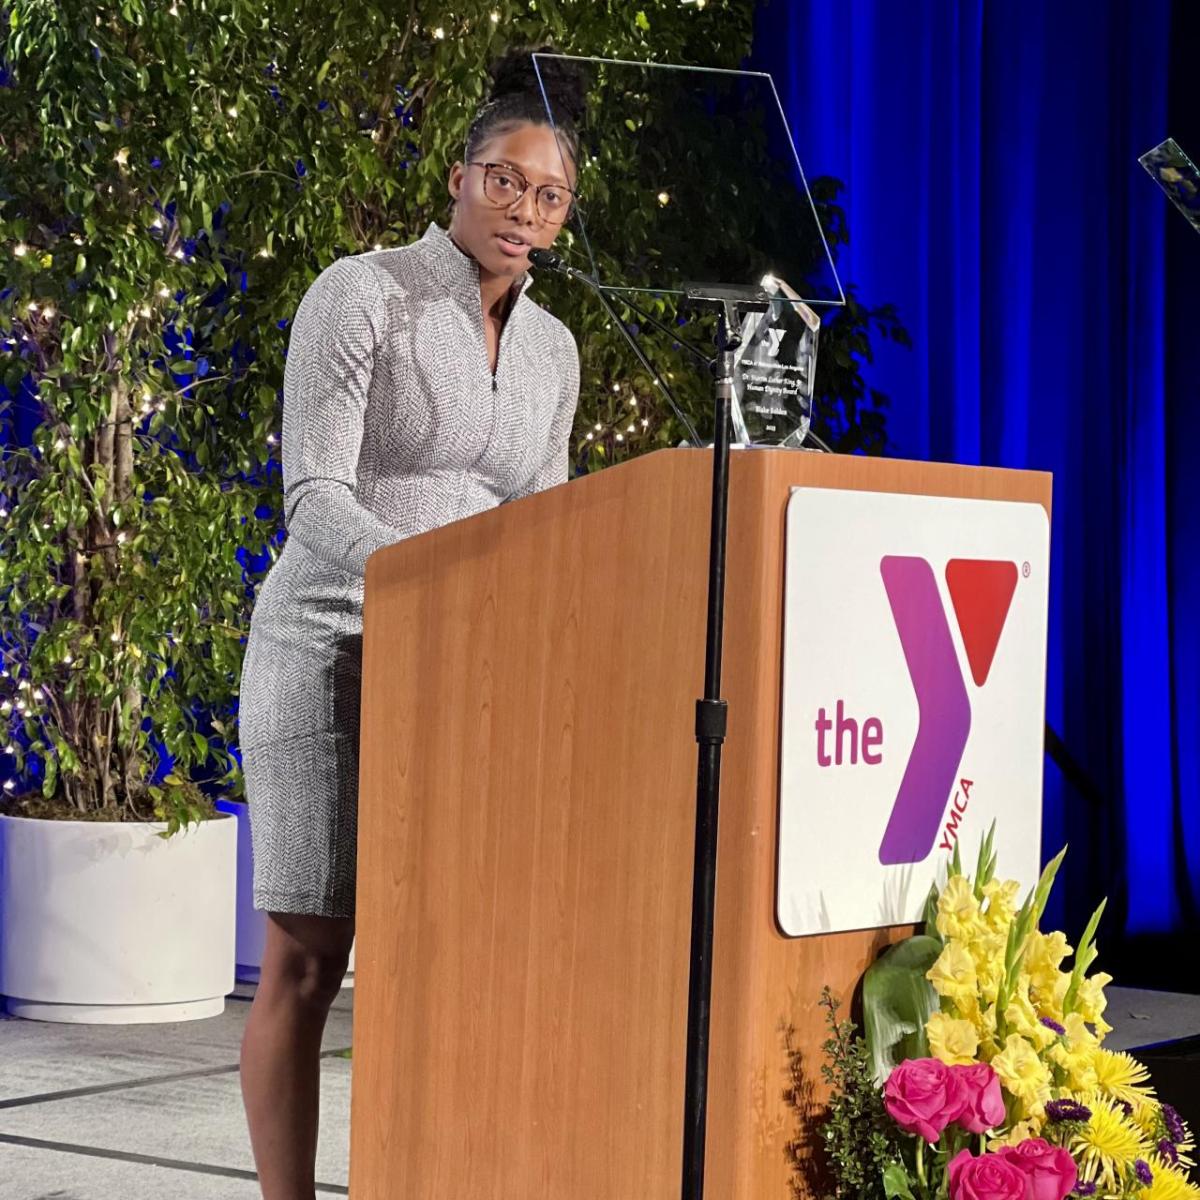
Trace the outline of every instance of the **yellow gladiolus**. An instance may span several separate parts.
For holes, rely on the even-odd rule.
[[[939,933],[945,939],[969,940],[981,926],[981,912],[971,884],[965,876],[955,875],[950,878],[939,896],[936,924]]]
[[[926,975],[938,994],[955,1002],[962,1000],[964,1005],[977,1002],[977,977],[974,961],[964,946],[960,942],[952,940],[947,943],[936,961]]]
[[[939,1012],[932,1015],[926,1025],[926,1033],[930,1050],[934,1056],[949,1065],[968,1065],[975,1062],[979,1044],[979,1039],[975,1026],[969,1021]]]
[[[1005,1089],[1024,1105],[1026,1114],[1039,1114],[1043,1111],[1045,1103],[1051,1099],[1051,1078],[1049,1068],[1041,1059],[1032,1045],[1017,1032],[1007,1036],[1003,1050],[992,1060],[991,1064]]]

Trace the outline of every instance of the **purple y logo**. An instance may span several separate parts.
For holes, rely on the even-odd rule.
[[[967,691],[933,570],[925,558],[885,555],[879,566],[918,704],[919,716],[917,734],[879,851],[880,863],[890,865],[920,862],[932,851],[970,732],[972,715]],[[957,559],[947,563],[946,578],[975,684],[980,687],[986,682],[1016,586],[1018,570],[1013,562]]]

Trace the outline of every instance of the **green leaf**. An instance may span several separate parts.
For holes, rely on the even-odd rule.
[[[900,1163],[892,1163],[883,1171],[883,1180],[885,1195],[889,1200],[896,1198],[903,1200],[914,1200],[907,1169]]]
[[[641,10],[636,13],[635,22],[636,27],[644,32],[650,31],[650,23],[645,12]]]
[[[928,1056],[925,1024],[939,1008],[938,996],[925,975],[944,949],[941,940],[918,934],[893,946],[868,968],[863,981],[863,1001],[865,1033],[877,1082],[882,1084],[895,1066],[903,1059]]]
[[[328,74],[331,66],[331,60],[326,59],[322,64],[317,73],[315,81],[318,85],[322,83]]]

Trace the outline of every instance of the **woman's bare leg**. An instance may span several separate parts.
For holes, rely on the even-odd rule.
[[[328,1012],[343,981],[354,936],[353,919],[278,913],[268,914],[266,943],[258,988],[246,1025],[241,1050],[241,1083],[251,1142],[264,1200],[315,1200],[315,1166],[319,1109],[320,1047]]]

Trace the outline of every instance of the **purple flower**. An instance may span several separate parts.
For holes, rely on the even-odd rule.
[[[1069,1099],[1062,1099],[1049,1101],[1045,1106],[1046,1115],[1051,1122],[1082,1122],[1090,1120],[1092,1116],[1092,1111],[1084,1105]]]
[[[1179,1160],[1178,1152],[1174,1143],[1169,1138],[1163,1138],[1157,1143],[1157,1148],[1161,1156],[1168,1162],[1173,1165],[1177,1165]]]
[[[295,164],[295,172],[300,178],[304,178],[307,174],[307,168],[303,160],[297,160]]]
[[[1148,1163],[1141,1159],[1135,1160],[1134,1169],[1137,1178],[1143,1185],[1148,1186],[1153,1183],[1153,1173]]]
[[[1065,1035],[1066,1031],[1064,1026],[1047,1016],[1044,1016],[1039,1020],[1042,1025],[1060,1036]]]
[[[323,111],[330,107],[330,101],[323,99],[318,102],[317,107],[318,111]]]
[[[1081,1197],[1089,1197],[1094,1195],[1096,1191],[1096,1184],[1092,1182],[1081,1181],[1076,1184],[1074,1194]]]
[[[162,165],[162,159],[156,156],[150,160],[150,165],[152,169],[160,169]]]
[[[1186,1129],[1177,1111],[1170,1104],[1163,1104],[1161,1110],[1168,1135],[1173,1143],[1178,1144],[1183,1142],[1186,1137]]]

